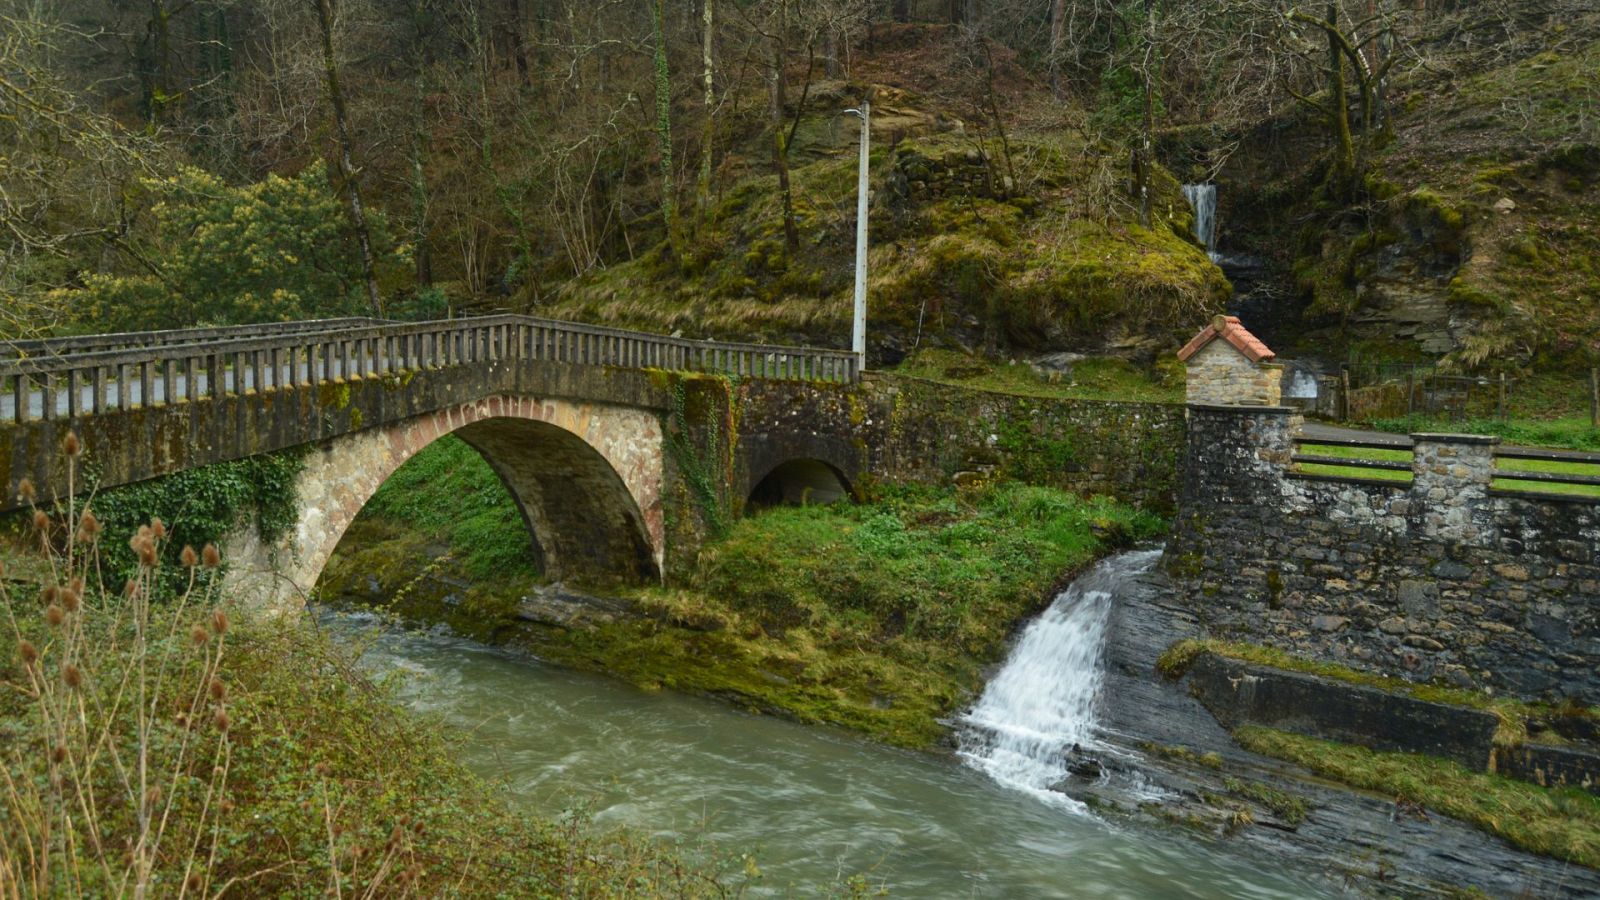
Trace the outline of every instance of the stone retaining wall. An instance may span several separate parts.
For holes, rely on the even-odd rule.
[[[1493,687],[1528,697],[1577,697],[1588,703],[1600,702],[1600,504],[1591,499],[1542,498],[1490,489],[1493,450],[1490,438],[1416,434],[1412,484],[1295,475],[1290,462],[1298,419],[1289,409],[1193,405],[1189,410],[1189,437],[1179,514],[1164,564],[1197,616],[1216,635],[1276,646],[1294,653],[1417,680],[1437,679],[1465,687]]]
[[[1089,495],[1103,494],[1168,515],[1174,510],[1185,443],[1184,407],[1174,404],[1039,398],[985,391],[885,373],[866,373],[858,386],[811,386],[802,391],[778,382],[746,382],[737,386],[735,491],[742,490],[740,501],[773,466],[798,457],[812,457],[832,465],[848,478],[895,482],[943,483],[997,474]]]

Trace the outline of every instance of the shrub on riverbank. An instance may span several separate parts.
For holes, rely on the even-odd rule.
[[[166,527],[154,520],[136,535],[131,549],[142,562],[125,589],[113,592],[98,585],[100,523],[91,513],[72,509],[35,513],[35,527],[51,558],[27,562],[0,584],[7,638],[0,663],[0,892],[25,896],[203,896],[226,893],[260,896],[360,895],[593,896],[725,893],[714,877],[662,847],[624,835],[591,835],[579,822],[541,823],[514,816],[494,790],[462,767],[446,734],[397,707],[387,689],[368,680],[348,655],[299,617],[265,617],[235,608],[205,579],[174,595],[162,573]],[[179,553],[185,576],[217,565],[214,551]]]

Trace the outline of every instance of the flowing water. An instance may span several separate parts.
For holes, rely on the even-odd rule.
[[[1221,261],[1221,255],[1217,250],[1217,185],[1209,183],[1203,184],[1187,184],[1182,186],[1183,194],[1195,211],[1194,229],[1197,240],[1203,245],[1214,262]]]
[[[1101,659],[1114,590],[1120,581],[1149,570],[1160,556],[1160,550],[1128,552],[1104,560],[1062,592],[1045,612],[1027,626],[1002,669],[991,680],[974,708],[963,719],[961,757],[1000,783],[1033,795],[1048,803],[1072,805],[1066,797],[1047,788],[1067,775],[1063,748],[1094,744],[1094,712],[1102,679]]]
[[[324,611],[322,620],[332,631],[362,641],[364,662],[375,672],[406,671],[402,697],[411,706],[469,732],[464,758],[480,774],[506,783],[515,801],[534,815],[551,816],[583,804],[601,826],[625,825],[668,839],[709,840],[724,852],[753,852],[763,872],[755,893],[765,896],[814,896],[819,888],[859,872],[897,898],[1064,898],[1309,897],[1324,891],[1272,867],[1237,858],[1173,832],[1136,830],[1108,824],[1041,791],[1050,743],[1086,739],[1092,705],[1094,668],[1109,601],[1104,581],[1149,565],[1150,554],[1118,557],[1073,587],[1024,636],[1016,652],[1029,660],[1024,671],[1013,660],[971,715],[1008,735],[1004,750],[980,762],[983,772],[943,757],[884,747],[839,731],[744,713],[713,700],[641,690],[444,634],[387,630],[365,615]]]

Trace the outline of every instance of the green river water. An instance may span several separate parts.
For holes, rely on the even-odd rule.
[[[600,826],[627,826],[668,840],[713,842],[723,854],[753,853],[762,875],[751,887],[757,896],[811,896],[855,873],[898,898],[1059,898],[1302,897],[1328,895],[1324,886],[1175,833],[1122,827],[1002,786],[952,758],[897,750],[843,732],[745,713],[710,699],[639,690],[617,681],[571,671],[449,635],[384,629],[367,615],[323,611],[324,626],[363,647],[363,661],[375,673],[405,672],[402,696],[410,706],[468,732],[467,762],[482,775],[504,783],[529,814],[550,817],[583,805]]]

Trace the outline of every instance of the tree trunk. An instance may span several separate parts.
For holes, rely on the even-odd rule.
[[[1332,135],[1335,142],[1333,167],[1330,176],[1330,184],[1340,198],[1348,196],[1353,184],[1355,165],[1354,143],[1348,116],[1347,89],[1344,68],[1344,57],[1337,32],[1338,3],[1330,2],[1327,8],[1327,22],[1330,27],[1327,37],[1329,60],[1329,112]]]
[[[1153,145],[1155,79],[1159,70],[1159,55],[1156,48],[1157,30],[1156,11],[1152,0],[1144,0],[1146,19],[1145,42],[1145,57],[1143,85],[1143,108],[1138,178],[1139,196],[1139,220],[1142,227],[1151,227],[1150,168],[1152,163]]]
[[[413,3],[412,62],[415,67],[413,90],[413,122],[410,156],[412,207],[412,241],[414,250],[415,280],[417,289],[429,287],[433,281],[431,250],[429,242],[430,198],[426,174],[430,149],[426,115],[428,92],[428,62],[425,50],[428,29],[427,0],[417,0]]]
[[[910,4],[909,0],[893,0],[891,11],[893,21],[897,23],[907,23],[910,19]]]
[[[698,221],[704,225],[710,207],[715,131],[714,55],[714,0],[702,0],[702,46],[704,122],[697,199]]]
[[[1053,0],[1051,8],[1051,25],[1049,71],[1053,95],[1058,102],[1064,97],[1061,55],[1064,49],[1065,21],[1065,10],[1066,0]]]
[[[144,65],[144,90],[148,121],[153,125],[160,125],[166,119],[166,105],[172,100],[170,12],[162,0],[151,0],[147,30],[148,56]]]
[[[778,178],[781,198],[786,246],[791,254],[799,249],[799,237],[793,209],[793,201],[788,160],[788,141],[784,126],[787,88],[785,69],[787,53],[787,22],[788,0],[780,0],[780,15],[777,38],[773,41],[771,62],[771,113],[773,132],[773,149],[774,165]]]
[[[520,0],[509,0],[509,13],[511,20],[509,34],[511,48],[520,84],[525,87],[530,84],[530,72],[528,56],[526,51],[525,22]]]
[[[654,0],[651,8],[654,42],[653,61],[656,102],[656,126],[660,159],[661,195],[661,210],[669,242],[676,248],[675,186],[671,136],[671,101],[667,53],[664,34],[664,0]]]
[[[340,148],[340,170],[348,203],[352,226],[358,239],[363,273],[371,309],[376,316],[383,317],[384,311],[377,283],[369,228],[366,219],[358,181],[358,171],[354,161],[353,142],[349,128],[345,102],[339,81],[333,42],[334,13],[332,7],[333,0],[316,0],[321,35],[325,78]]]

